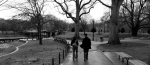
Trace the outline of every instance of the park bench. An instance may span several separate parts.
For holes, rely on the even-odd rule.
[[[124,62],[124,58],[126,60],[127,64],[128,65],[129,65],[129,59],[133,57],[123,52],[114,52],[120,57],[117,59],[122,59],[122,62]]]
[[[144,61],[136,60],[129,60],[130,63],[134,65],[149,65],[143,62]]]

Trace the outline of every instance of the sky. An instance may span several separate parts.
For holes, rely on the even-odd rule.
[[[86,16],[89,17],[87,16],[90,16],[92,16],[89,18],[96,20],[96,21],[99,20],[100,20],[100,19],[104,14],[105,12],[109,11],[109,8],[108,8],[104,6],[98,2],[95,6],[91,11],[89,14],[90,15],[84,15]],[[73,23],[73,21],[69,18],[66,17],[66,16],[59,13],[57,8],[54,8],[54,6],[51,2],[46,8],[45,6],[45,11],[47,11],[43,14],[51,14],[61,19],[68,21],[69,23]],[[10,9],[4,6],[5,4],[2,6],[0,6],[0,18],[8,19],[12,18],[12,16],[16,15],[20,12],[14,9]],[[25,0],[9,0],[8,4],[10,2],[14,2],[12,3],[17,2],[22,2]],[[109,4],[110,4],[110,1],[112,0],[102,0],[104,3]]]

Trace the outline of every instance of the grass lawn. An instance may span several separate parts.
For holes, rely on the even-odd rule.
[[[150,37],[150,35],[146,33],[142,34],[138,34],[138,36],[136,37],[132,37],[132,35],[128,33],[119,33],[119,35],[120,39],[129,38],[129,37],[136,38],[146,37],[146,38]],[[94,35],[94,41],[100,41],[100,37],[103,36],[104,40],[104,41],[108,41],[109,37],[109,33],[105,33],[99,34],[96,32]],[[58,37],[64,37],[62,38],[70,39],[74,36],[74,32],[67,32],[66,34],[58,35]],[[85,32],[87,33],[89,38],[92,40],[93,40],[93,33],[91,32]],[[82,40],[83,37],[84,39],[84,34],[85,33],[81,32],[79,34]]]
[[[133,56],[134,59],[138,59],[143,61],[147,63],[149,62],[150,57],[150,53],[149,48],[150,50],[150,44],[148,43],[141,43],[144,41],[139,41],[139,43],[137,42],[122,42],[122,44],[118,45],[113,45],[103,44],[98,46],[98,49],[102,51],[111,52],[124,52],[132,56]]]
[[[66,48],[65,47],[65,45],[61,43],[55,42],[52,40],[44,40],[43,43],[43,45],[39,45],[38,42],[39,41],[29,41],[28,44],[24,45],[25,46],[20,47],[19,51],[11,55],[5,56],[6,57],[1,57],[0,61],[0,65],[42,65],[43,63],[47,64],[51,64],[51,61],[52,57],[57,58],[56,60],[55,58],[56,63],[55,61],[56,65],[58,65],[58,54],[60,51],[62,56],[62,49]],[[62,62],[62,59],[61,60]]]
[[[128,33],[119,33],[119,37],[122,38],[126,38],[131,37],[135,38],[146,37],[150,37],[150,34],[144,33],[140,33],[135,37],[132,36],[130,32],[130,34]],[[109,36],[109,34],[107,33],[103,33],[103,36],[108,38]]]
[[[58,37],[62,37],[68,39],[72,39],[73,35],[74,37],[74,32],[68,32],[62,35],[58,35]],[[94,40],[96,41],[100,41],[100,36],[104,36],[102,35],[97,34],[99,33],[94,33]],[[89,38],[92,40],[93,38],[93,33],[91,32],[85,32],[87,33]],[[85,38],[84,37],[84,33],[82,32],[79,33],[81,39]],[[105,36],[104,41],[108,40],[107,36],[106,38]]]
[[[0,44],[0,54],[7,54],[16,50],[16,47],[23,44],[23,42],[18,41],[15,41],[11,42]],[[7,47],[8,47],[8,48],[7,49]]]

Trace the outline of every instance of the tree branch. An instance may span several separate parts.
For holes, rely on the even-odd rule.
[[[3,0],[0,1],[0,6],[7,2],[8,0],[5,1]],[[4,2],[3,3],[3,1],[4,1]]]
[[[81,6],[81,3],[80,6],[80,10],[85,6],[91,2],[93,0],[89,0],[89,1],[85,3]],[[82,1],[83,0],[81,0],[81,1]]]
[[[113,8],[112,7],[106,4],[100,0],[98,0],[101,4],[109,8]]]
[[[141,15],[140,13],[141,13],[143,9],[144,7],[145,1],[141,0],[140,1],[140,2],[138,14],[137,20],[138,20],[140,21],[138,21],[137,22],[137,24],[141,25],[139,24],[142,22],[143,22],[143,20],[146,20],[144,19],[148,17],[143,18],[142,20],[141,22],[140,19]]]
[[[81,0],[80,2],[80,6],[82,4],[83,0]]]
[[[127,5],[122,4],[123,7],[131,14],[132,13],[127,6]]]
[[[67,18],[71,18],[74,22],[75,21],[75,17],[73,17],[71,13],[67,12],[69,11],[65,9],[63,5],[56,0],[53,0],[61,7],[62,11],[66,13]],[[68,5],[66,4],[64,5],[68,7]],[[65,2],[65,1],[64,0],[64,2]]]
[[[79,15],[80,19],[82,15],[87,14],[91,11],[92,8],[94,8],[94,7],[90,7],[90,9],[88,11],[81,14],[80,13],[80,17]]]
[[[85,10],[85,12],[80,14],[79,17],[80,19],[82,15],[90,13],[91,9],[94,8],[94,4],[96,3],[96,0],[88,7],[86,7],[90,9],[86,12]],[[84,10],[86,8],[81,8]]]
[[[125,15],[124,8],[123,11],[123,16],[125,17],[125,21],[123,22],[127,23],[130,29],[132,28],[131,25],[131,23],[129,22],[127,22],[127,17]]]

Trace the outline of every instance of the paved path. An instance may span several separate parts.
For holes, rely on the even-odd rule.
[[[92,41],[92,47],[91,45],[92,49],[90,49],[89,56],[89,60],[85,62],[84,61],[83,51],[79,46],[78,59],[79,60],[73,61],[72,56],[72,52],[68,54],[67,58],[65,60],[61,65],[125,65],[127,64],[123,63],[119,60],[118,59],[115,53],[111,52],[102,52],[97,50],[97,46],[100,44],[103,44],[108,42],[106,41],[102,42],[98,42]],[[149,40],[144,40],[144,41],[144,42],[143,41],[143,40],[126,38],[127,39],[120,40],[123,41],[137,42],[145,43],[146,42],[150,43],[148,42],[150,42]],[[69,42],[70,42],[70,40],[66,40]],[[81,42],[78,43],[81,44]]]
[[[97,46],[100,44],[104,44],[105,43],[97,42],[92,41],[92,47],[91,45],[92,49],[90,49],[89,54],[89,59],[86,61],[84,61],[83,51],[79,46],[78,50],[79,48],[78,56],[78,60],[73,61],[72,56],[72,52],[69,53],[67,57],[61,65],[116,65],[116,64],[112,63],[114,62],[109,59],[114,59],[112,57],[108,58],[103,52],[97,50]],[[117,65],[124,65],[122,63],[120,64],[121,63],[117,64]],[[66,41],[71,42],[69,40]],[[78,43],[81,44],[81,42]],[[120,62],[117,60],[116,60],[116,61]]]

